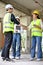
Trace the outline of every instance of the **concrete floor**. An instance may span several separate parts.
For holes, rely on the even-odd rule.
[[[28,65],[43,65],[43,60],[41,61],[37,61],[36,57],[34,61],[30,61],[29,58],[30,58],[30,54],[23,54],[21,55],[21,59],[20,60],[12,59],[12,61],[8,62],[10,61],[3,61],[1,57],[1,51],[0,54],[0,65],[25,65],[23,64]],[[12,54],[10,54],[10,58],[12,58]]]

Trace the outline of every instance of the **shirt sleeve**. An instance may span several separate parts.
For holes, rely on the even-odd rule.
[[[41,21],[40,25],[41,23],[41,28],[43,31],[43,22]]]
[[[28,30],[30,30],[35,26],[32,25],[32,21],[31,23],[28,27]]]
[[[14,22],[14,23],[19,25],[21,23],[19,22],[18,22],[13,14],[11,14],[11,21]]]

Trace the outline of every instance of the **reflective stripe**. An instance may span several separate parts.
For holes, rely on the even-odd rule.
[[[43,32],[38,30],[36,30],[38,31],[35,30],[31,32]]]
[[[12,24],[12,22],[5,22],[2,24]]]
[[[12,27],[4,26],[4,28],[10,28],[15,29]]]

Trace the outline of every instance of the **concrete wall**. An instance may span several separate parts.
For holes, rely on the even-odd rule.
[[[5,13],[5,8],[4,10],[5,4],[4,3],[0,1],[0,18],[4,18],[3,17]]]

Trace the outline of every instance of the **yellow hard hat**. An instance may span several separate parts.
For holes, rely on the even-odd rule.
[[[38,14],[39,15],[40,14],[38,10],[34,10],[32,14]]]

